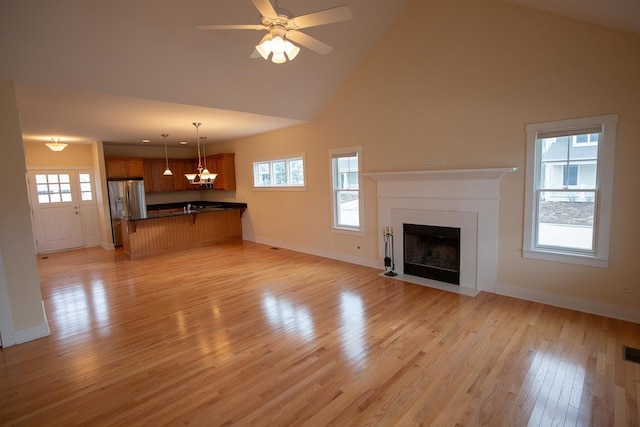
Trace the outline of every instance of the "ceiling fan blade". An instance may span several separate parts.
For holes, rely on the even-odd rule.
[[[289,24],[294,28],[300,29],[305,28],[322,25],[348,20],[352,19],[352,14],[350,8],[347,6],[340,6],[321,11],[289,19]]]
[[[251,0],[255,7],[256,7],[263,17],[274,19],[278,18],[278,14],[274,8],[271,4],[269,0]]]
[[[232,30],[236,29],[241,30],[265,30],[268,28],[263,25],[258,24],[258,25],[253,24],[241,25],[227,25],[221,24],[223,25],[199,25],[194,28],[201,30]]]
[[[255,49],[254,49],[249,58],[251,59],[262,58],[262,57],[259,52]]]
[[[289,30],[286,35],[287,38],[293,41],[302,46],[303,46],[320,54],[325,55],[331,52],[335,48],[321,41],[296,30]]]

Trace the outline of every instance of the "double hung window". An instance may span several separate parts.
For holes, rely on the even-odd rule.
[[[527,125],[527,160],[525,212],[524,257],[605,267],[608,262],[608,253],[613,181],[613,171],[617,115],[597,117],[531,125]]]
[[[332,176],[332,195],[333,217],[333,226],[334,230],[350,231],[362,234],[363,230],[363,200],[361,192],[362,191],[361,158],[361,147],[354,148],[331,150],[330,153]]]

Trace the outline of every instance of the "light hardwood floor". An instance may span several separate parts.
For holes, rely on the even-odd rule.
[[[377,276],[377,270],[248,242],[236,242],[133,261],[125,260],[121,251],[106,251],[96,248],[51,254],[37,262],[52,336],[0,350],[0,425],[85,425],[195,425],[322,426],[326,425],[439,426],[493,426],[558,425],[639,426],[640,365],[622,359],[622,345],[640,347],[640,325],[485,293],[471,298]]]

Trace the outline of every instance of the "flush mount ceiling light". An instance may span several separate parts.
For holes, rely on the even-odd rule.
[[[330,53],[333,47],[298,30],[352,19],[351,9],[347,6],[340,6],[297,17],[290,17],[291,13],[283,10],[279,13],[271,4],[269,0],[251,0],[262,16],[260,25],[200,25],[195,27],[200,30],[218,30],[241,29],[264,30],[268,31],[256,47],[256,52],[266,60],[271,56],[271,61],[275,63],[282,63],[293,60],[300,51],[300,47],[296,46],[293,42],[323,55]]]
[[[168,161],[167,146],[166,138],[170,135],[166,134],[161,134],[164,140],[165,158],[166,164],[166,168],[164,172],[163,173],[164,176],[172,176],[173,174],[169,167]]]
[[[61,138],[52,138],[50,139],[54,142],[50,143],[46,143],[45,145],[53,151],[55,152],[59,152],[63,150],[67,147],[68,144],[62,143],[60,143]]]

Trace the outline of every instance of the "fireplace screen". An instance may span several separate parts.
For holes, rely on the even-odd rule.
[[[459,285],[460,281],[460,228],[443,227],[409,224],[403,224],[404,238],[404,273],[417,276]]]

